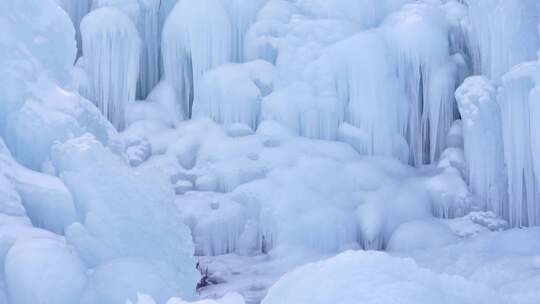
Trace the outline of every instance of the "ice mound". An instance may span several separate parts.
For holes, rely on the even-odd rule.
[[[392,251],[397,251],[418,250],[435,247],[443,247],[458,241],[458,237],[448,225],[443,220],[437,219],[428,219],[408,222],[401,225],[396,229],[388,243],[387,250]]]
[[[399,254],[411,257],[422,267],[426,267],[438,273],[446,273],[450,275],[460,276],[470,281],[480,283],[500,293],[500,298],[503,303],[516,303],[533,304],[537,302],[540,295],[537,287],[540,282],[538,256],[540,252],[540,244],[537,240],[540,236],[540,230],[536,228],[527,228],[523,229],[515,229],[499,232],[481,233],[473,237],[466,238],[449,246],[423,250],[409,251],[405,254]],[[488,296],[483,300],[471,301],[475,303],[492,303]],[[469,294],[468,291],[461,294]]]
[[[353,252],[349,251],[327,260],[303,266],[285,275],[270,289],[268,295],[263,299],[262,304],[313,303],[334,303],[338,304],[359,303],[392,303],[399,300],[400,303],[428,303],[433,302],[453,304],[464,303],[506,303],[496,291],[458,276],[439,275],[426,269],[422,269],[413,260],[392,257],[384,253],[374,252]]]
[[[245,302],[241,295],[234,293],[230,293],[219,299],[209,299],[198,301],[187,301],[177,298],[172,298],[167,301],[166,304],[245,304]],[[156,304],[153,298],[145,294],[137,294],[137,300],[135,301],[128,300],[125,304]]]
[[[182,296],[190,296],[198,279],[198,274],[194,268],[193,253],[193,246],[188,228],[183,224],[173,203],[173,192],[166,179],[160,174],[151,171],[141,172],[134,170],[122,158],[110,152],[91,135],[87,134],[61,144],[54,145],[52,154],[53,163],[63,181],[74,196],[76,208],[81,224],[71,225],[66,233],[67,242],[74,246],[87,265],[94,267],[115,259],[130,258],[139,258],[142,269],[153,269],[153,264],[159,261],[170,268],[170,272],[174,274],[176,285]],[[105,297],[114,302],[115,297],[111,298]],[[104,179],[104,175],[110,178]]]
[[[193,104],[193,118],[204,117],[208,117],[221,124],[230,124],[241,123],[247,125],[253,130],[257,128],[260,118],[260,110],[262,98],[268,95],[272,92],[277,77],[273,66],[267,62],[259,60],[243,64],[225,65],[219,67],[206,73],[201,80],[196,97]]]
[[[16,243],[10,250],[5,261],[5,276],[8,296],[10,303],[30,304],[35,303],[37,298],[41,303],[60,304],[72,304],[79,303],[79,299],[86,283],[86,267],[73,250],[61,242],[50,239],[35,239]]]

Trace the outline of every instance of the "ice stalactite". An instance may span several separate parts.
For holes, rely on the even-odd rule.
[[[245,62],[245,36],[251,24],[256,20],[257,14],[268,0],[221,0],[230,17],[231,25],[232,43],[231,58],[233,62]]]
[[[140,59],[140,70],[137,90],[137,96],[142,99],[146,98],[151,91],[160,80],[159,57],[160,34],[159,27],[159,12],[160,0],[145,0],[143,1],[139,1],[141,9],[137,26],[142,42],[142,47]]]
[[[160,38],[160,21],[159,16],[160,4],[160,0],[94,0],[94,7],[104,7],[108,6],[115,7],[119,9],[131,18],[137,29],[141,40],[140,68],[137,89],[137,99],[145,99],[152,89],[160,80],[159,54]]]
[[[91,6],[92,0],[57,0],[58,4],[63,8],[70,17],[73,23],[76,32],[77,48],[78,49],[77,56],[78,57],[82,56],[82,42],[80,30],[80,23],[85,15],[91,10]]]
[[[505,160],[508,174],[509,210],[508,220],[512,226],[531,226],[540,224],[540,172],[539,168],[540,152],[538,145],[538,135],[540,111],[538,104],[540,81],[540,66],[538,62],[528,62],[516,66],[509,72],[502,77],[502,83],[499,90],[498,99],[501,110]]]
[[[478,198],[480,208],[484,211],[492,210],[501,217],[508,217],[507,202],[507,184],[504,155],[504,150],[501,123],[501,112],[496,97],[496,89],[487,78],[480,76],[474,76],[466,79],[456,92],[456,96],[463,123],[464,151],[468,169],[468,180],[471,190]]]
[[[344,108],[344,121],[357,128],[360,135],[355,145],[361,154],[387,156],[407,155],[408,151],[404,153],[399,153],[401,138],[405,135],[407,106],[397,78],[394,72],[392,60],[388,60],[391,56],[383,38],[378,31],[370,31],[357,35],[335,45],[327,55],[332,66],[334,82],[331,87],[335,88],[338,103],[343,103]],[[359,50],[351,53],[351,49]]]
[[[204,73],[210,69],[230,61],[231,55],[231,27],[228,15],[219,0],[202,0],[194,2],[189,0],[180,0],[176,5],[165,23],[162,39],[162,53],[164,68],[164,78],[176,88],[180,100],[181,110],[180,117],[188,119],[191,115],[192,104],[196,94],[196,90]]]
[[[410,160],[412,164],[418,165],[436,160],[444,148],[445,138],[454,119],[454,99],[453,92],[457,84],[457,69],[449,54],[448,27],[443,10],[439,6],[423,3],[407,4],[399,11],[389,16],[383,24],[390,47],[396,52],[398,76],[405,90],[409,105],[409,115],[407,131],[407,138],[410,148]]]
[[[243,64],[230,64],[221,66],[208,72],[203,76],[199,85],[198,92],[201,92],[196,97],[193,104],[193,117],[207,117],[211,118],[215,121],[224,124],[232,124],[239,123],[249,126],[252,130],[256,130],[259,122],[260,112],[260,105],[263,97],[271,93],[277,76],[274,66],[266,61],[259,60]]]
[[[491,79],[495,81],[516,64],[536,58],[536,54],[540,45],[538,34],[539,15],[538,6],[538,1],[532,0],[509,1],[505,0],[464,0],[469,9],[468,28],[468,41],[474,68],[474,73],[486,75]]]
[[[133,23],[122,11],[112,7],[104,7],[93,11],[84,18],[81,24],[81,29],[83,41],[83,50],[85,61],[85,68],[89,78],[88,98],[95,103],[102,112],[113,124],[119,131],[125,127],[125,109],[127,103],[135,100],[137,78],[139,73],[140,39]]]

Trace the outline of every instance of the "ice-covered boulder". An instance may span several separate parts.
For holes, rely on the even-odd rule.
[[[8,296],[10,303],[33,304],[37,301],[46,304],[77,304],[87,281],[86,274],[86,268],[73,249],[58,241],[49,239],[34,239],[16,243],[10,250],[5,261],[5,274]]]
[[[482,303],[506,303],[495,290],[457,276],[439,275],[429,270],[420,268],[413,260],[392,257],[384,253],[377,252],[349,251],[327,260],[300,267],[291,272],[286,274],[272,287],[261,303],[265,304],[320,303],[351,304],[360,302],[368,304],[383,303],[427,303],[434,302],[451,304]]]
[[[139,63],[141,43],[137,30],[131,19],[119,9],[112,7],[102,7],[93,11],[84,18],[81,23],[81,28],[83,43],[84,67],[88,75],[89,85],[87,98],[94,102],[101,111],[118,130],[122,130],[125,126],[125,109],[128,102],[134,102],[136,95],[137,81],[139,73]]]

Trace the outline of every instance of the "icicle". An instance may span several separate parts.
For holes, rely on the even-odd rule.
[[[502,85],[499,90],[498,99],[502,115],[502,124],[505,158],[508,173],[509,189],[509,200],[508,204],[509,214],[508,219],[512,227],[540,225],[540,189],[537,164],[540,151],[538,151],[538,120],[531,120],[539,118],[538,107],[538,90],[540,82],[540,68],[538,62],[529,62],[517,66],[502,77]]]
[[[407,108],[398,80],[394,73],[394,67],[384,40],[378,31],[369,31],[364,33],[357,35],[334,46],[328,55],[334,59],[332,64],[337,98],[340,102],[345,104],[345,121],[357,128],[365,137],[362,144],[364,152],[368,155],[397,156],[395,144],[398,138],[405,135],[405,127]],[[351,53],[353,49],[359,51]]]
[[[256,130],[259,121],[260,113],[260,104],[263,97],[271,93],[273,89],[274,83],[277,77],[275,67],[266,61],[259,60],[243,64],[230,64],[224,65],[208,72],[202,77],[193,106],[193,117],[208,117],[219,123],[226,124],[231,124],[240,123],[249,126],[252,130]]]
[[[140,40],[135,27],[130,19],[121,11],[112,7],[105,7],[93,11],[84,18],[81,24],[81,29],[83,41],[84,65],[89,78],[88,99],[92,100],[102,112],[113,124],[119,131],[125,127],[125,108],[127,103],[135,100],[137,78],[139,70]]]
[[[244,44],[246,34],[250,26],[255,20],[258,12],[268,0],[221,0],[229,15],[231,21],[232,47],[232,62],[245,62]]]
[[[179,115],[183,118],[190,118],[192,103],[195,96],[194,90],[198,87],[202,75],[209,69],[230,61],[230,44],[231,38],[229,17],[219,0],[199,0],[195,2],[188,0],[180,0],[175,7],[166,21],[163,33],[162,52],[165,79],[169,81],[177,90],[181,105],[181,111]]]
[[[145,99],[152,89],[160,80],[159,54],[160,42],[160,19],[159,21],[160,0],[94,0],[94,7],[100,7],[111,6],[119,9],[131,18],[138,30],[142,45],[140,57],[140,68],[137,89],[137,99]]]
[[[395,50],[397,61],[397,74],[405,90],[409,105],[409,114],[407,132],[407,139],[411,150],[410,160],[412,164],[418,165],[436,160],[440,153],[444,148],[445,137],[453,120],[453,91],[456,85],[456,70],[449,55],[448,26],[442,10],[437,6],[424,3],[408,4],[385,20],[384,25],[391,48]]]
[[[536,58],[536,53],[540,45],[538,34],[539,17],[537,0],[520,0],[516,1],[500,0],[464,0],[469,8],[468,31],[468,41],[474,68],[474,73],[486,75],[495,81],[516,64]]]
[[[496,100],[496,90],[487,78],[480,76],[475,76],[466,79],[456,92],[456,96],[463,123],[464,148],[468,169],[468,179],[471,191],[479,198],[479,207],[484,211],[493,211],[501,217],[508,217],[507,202],[507,183],[504,159],[504,150],[501,125],[501,112]]]

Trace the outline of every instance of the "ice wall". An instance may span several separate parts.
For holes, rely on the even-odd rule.
[[[505,165],[501,111],[497,102],[497,90],[485,76],[474,76],[466,79],[456,92],[456,96],[463,124],[464,148],[467,165],[468,182],[473,193],[477,195],[479,200],[479,206],[483,211],[491,210],[501,217],[508,218],[508,200],[506,170]]]
[[[166,21],[163,31],[162,42],[162,53],[164,68],[164,78],[176,88],[181,108],[179,115],[183,119],[191,117],[192,104],[202,76],[208,70],[230,61],[231,55],[231,27],[229,17],[226,11],[218,0],[202,0],[198,1],[180,0],[176,5]]]
[[[139,72],[139,66],[141,42],[137,31],[131,20],[120,10],[112,7],[103,7],[93,11],[84,18],[81,24],[81,29],[83,41],[83,50],[85,61],[85,68],[89,78],[88,99],[94,102],[102,112],[119,131],[125,127],[125,112],[126,104],[135,100],[136,89]]]

